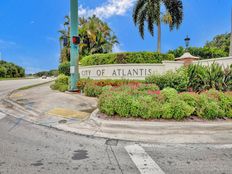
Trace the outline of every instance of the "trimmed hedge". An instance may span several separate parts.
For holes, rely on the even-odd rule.
[[[174,60],[175,58],[173,54],[164,54],[153,52],[127,52],[123,53],[119,53],[99,54],[95,54],[88,56],[84,57],[81,61],[81,65],[84,66],[98,65],[109,64],[120,64],[139,63],[162,63],[163,60]]]

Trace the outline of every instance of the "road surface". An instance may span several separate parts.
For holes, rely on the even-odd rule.
[[[35,125],[25,121],[17,119],[2,112],[0,107],[0,174],[23,174],[27,173],[32,174],[106,174],[195,174],[232,174],[232,145],[228,144],[150,144],[122,141],[92,137],[81,136],[41,126]],[[0,81],[0,95],[2,99],[9,92],[17,88],[27,85],[31,85],[44,80],[35,80]]]

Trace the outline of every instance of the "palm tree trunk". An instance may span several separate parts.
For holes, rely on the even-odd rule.
[[[159,52],[160,54],[161,50],[161,21],[159,18],[158,27],[158,35],[157,48],[157,52]]]

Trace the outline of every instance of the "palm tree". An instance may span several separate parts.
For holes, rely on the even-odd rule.
[[[154,26],[155,24],[158,28],[158,36],[157,51],[161,53],[161,24],[162,22],[169,25],[171,31],[175,28],[177,28],[178,29],[183,19],[183,5],[181,0],[138,0],[134,8],[133,15],[133,19],[136,26],[138,26],[141,36],[144,40],[144,29],[145,23],[146,21],[148,25],[148,29],[152,36],[154,36]],[[164,6],[166,10],[164,13],[161,11],[162,5]]]

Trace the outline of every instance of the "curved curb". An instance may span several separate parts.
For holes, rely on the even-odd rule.
[[[26,108],[16,102],[9,99],[3,99],[12,105],[19,110],[21,110],[28,114],[28,116],[22,117],[23,120],[30,122],[34,124],[56,129],[59,130],[85,136],[97,137],[102,138],[108,138],[121,140],[141,142],[164,143],[212,143],[219,142],[220,139],[223,139],[223,142],[232,143],[232,137],[227,135],[232,133],[232,121],[220,122],[157,122],[135,121],[125,121],[105,120],[97,117],[98,112],[99,114],[99,109],[94,110],[91,114],[89,119],[79,123],[73,124],[50,124],[50,125],[39,122],[38,114],[40,114],[43,118],[43,114],[36,111],[32,108]],[[11,94],[17,90],[8,93]],[[11,115],[17,118],[19,118],[15,116]]]

